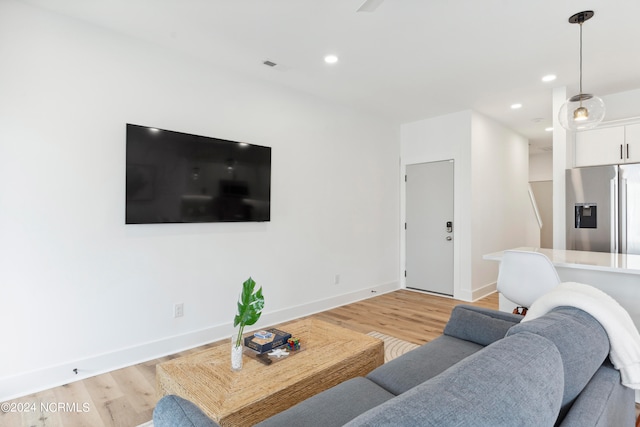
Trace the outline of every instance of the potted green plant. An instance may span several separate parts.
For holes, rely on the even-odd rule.
[[[243,334],[245,326],[254,325],[260,317],[264,306],[264,299],[261,287],[255,292],[256,283],[250,276],[243,284],[243,288],[237,304],[237,313],[234,318],[234,328],[237,328],[237,332],[232,337],[232,350],[231,357],[233,370],[240,370],[242,366],[243,338]]]

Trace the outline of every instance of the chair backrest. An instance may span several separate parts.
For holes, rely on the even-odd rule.
[[[504,252],[500,265],[497,283],[497,290],[505,296],[509,300],[521,306],[528,308],[539,297],[556,287],[561,282],[555,268],[549,259],[543,254],[535,252],[508,250]]]

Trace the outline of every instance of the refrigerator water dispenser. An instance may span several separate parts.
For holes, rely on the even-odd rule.
[[[575,228],[597,228],[597,205],[594,203],[580,203],[575,205]]]

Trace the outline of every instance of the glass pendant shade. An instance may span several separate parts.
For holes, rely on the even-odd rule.
[[[562,127],[568,130],[573,131],[585,130],[595,127],[604,119],[605,113],[605,105],[601,98],[590,94],[579,94],[568,99],[561,107],[558,116],[559,121]]]

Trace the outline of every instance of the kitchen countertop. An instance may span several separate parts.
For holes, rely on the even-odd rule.
[[[571,268],[578,269],[620,273],[627,274],[640,275],[640,255],[581,251],[538,248],[532,247],[520,247],[511,249],[521,251],[538,252],[547,256],[556,267]],[[504,251],[500,251],[484,255],[483,259],[487,260],[500,261]]]

